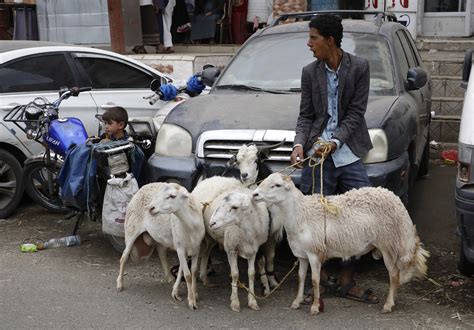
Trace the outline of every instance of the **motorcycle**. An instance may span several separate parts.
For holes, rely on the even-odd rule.
[[[32,199],[40,205],[53,212],[67,212],[59,196],[59,187],[57,179],[60,170],[67,150],[74,144],[85,143],[88,137],[87,133],[81,121],[75,117],[59,118],[59,107],[62,101],[72,96],[77,97],[81,92],[91,90],[91,87],[74,88],[70,89],[64,88],[59,91],[59,98],[51,103],[45,97],[38,97],[28,104],[16,106],[4,116],[4,121],[12,122],[24,132],[28,139],[32,139],[41,144],[45,149],[41,154],[27,159],[24,164],[23,173],[25,190]]]
[[[53,212],[66,213],[71,210],[63,204],[59,194],[59,187],[58,176],[63,164],[66,153],[73,144],[83,144],[88,140],[88,135],[83,124],[79,119],[72,117],[60,117],[60,104],[71,96],[76,97],[82,92],[91,90],[91,87],[75,88],[64,88],[59,91],[59,98],[51,103],[45,97],[38,97],[27,104],[17,106],[5,115],[4,121],[12,122],[24,132],[28,138],[40,143],[44,148],[43,153],[28,158],[24,164],[23,173],[25,190],[32,200],[48,210]],[[136,118],[130,120],[128,127],[132,142],[141,147],[147,158],[153,153],[156,136],[156,130],[152,118]],[[154,79],[149,88],[154,92],[147,97],[151,105],[160,100],[168,101],[171,95],[164,95],[160,88],[160,81]],[[101,130],[102,124],[98,114],[98,134]],[[185,88],[179,88],[175,96],[185,92]]]

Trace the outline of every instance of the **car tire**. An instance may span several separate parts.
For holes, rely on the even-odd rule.
[[[54,169],[47,167],[42,160],[36,160],[25,165],[23,172],[25,188],[28,195],[37,203],[41,206],[50,211],[58,213],[64,213],[71,212],[69,208],[65,207],[59,195],[59,183],[58,178],[61,165],[57,162]],[[51,195],[47,190],[47,172],[51,172],[53,176],[53,182],[54,190]]]
[[[460,252],[459,250],[458,268],[461,273],[468,276],[473,276],[474,274],[474,263],[469,262],[464,252],[464,249],[463,244],[461,241]]]
[[[0,218],[6,218],[14,212],[19,204],[22,198],[24,190],[22,167],[19,161],[10,153],[4,150],[0,150]]]
[[[115,250],[120,253],[121,253],[124,251],[125,247],[125,239],[122,237],[112,235],[108,234],[105,234],[105,235],[111,244],[114,249]]]

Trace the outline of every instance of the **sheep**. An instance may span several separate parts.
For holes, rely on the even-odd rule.
[[[240,147],[236,155],[232,156],[227,165],[227,169],[237,165],[240,171],[240,182],[233,178],[221,177],[211,177],[200,182],[191,193],[204,204],[211,202],[219,195],[224,192],[244,187],[248,187],[255,188],[258,181],[262,180],[272,173],[268,165],[264,162],[268,157],[269,151],[279,147],[286,141],[285,140],[273,145],[257,146],[254,144],[245,144]],[[274,273],[274,261],[276,245],[280,242],[283,236],[283,224],[280,222],[273,222],[270,236],[263,247],[265,258],[265,263],[266,273],[259,271],[265,294],[278,285]],[[201,260],[200,274],[200,278],[205,285],[210,285],[207,276],[207,264],[210,254],[215,243],[207,237]],[[205,222],[208,223],[208,217]],[[265,283],[269,282],[269,286]]]
[[[304,196],[295,186],[290,177],[276,173],[271,175],[254,190],[254,201],[264,201],[276,210],[275,216],[282,217],[290,248],[299,261],[299,282],[297,295],[291,306],[294,310],[299,308],[303,300],[303,292],[308,263],[311,265],[314,300],[310,310],[313,315],[319,313],[319,286],[321,265],[325,260],[337,257],[347,259],[353,256],[360,256],[374,249],[381,253],[390,277],[390,284],[388,296],[382,312],[391,312],[398,287],[414,277],[420,277],[427,273],[426,261],[430,253],[423,248],[409,215],[400,199],[393,193],[386,189],[369,187],[352,190],[343,194],[328,197],[328,201],[339,207],[337,214],[326,212],[321,202],[320,195]]]
[[[204,205],[203,214],[203,221],[205,225],[207,235],[205,235],[205,239],[201,248],[200,279],[205,286],[213,286],[213,285],[208,278],[207,266],[212,250],[219,241],[220,240],[214,238],[211,230],[209,226],[210,219],[216,205],[215,201],[218,200],[218,197],[227,192],[244,189],[246,189],[239,180],[234,178],[213,176],[200,182],[193,190],[191,194],[197,201]],[[258,261],[258,270],[262,284],[264,288],[264,292],[268,293],[270,290],[269,282],[265,273],[265,259],[263,259]]]
[[[127,208],[125,219],[125,242],[126,246],[120,260],[120,269],[117,281],[117,290],[121,291],[123,287],[123,279],[124,267],[136,239],[145,232],[143,239],[150,246],[153,241],[157,243],[160,260],[167,279],[172,278],[170,274],[166,254],[167,249],[176,250],[180,264],[178,274],[172,290],[171,296],[177,300],[181,300],[178,294],[178,290],[183,271],[187,286],[188,296],[187,295],[189,309],[196,309],[198,296],[197,291],[196,279],[197,263],[201,245],[205,232],[202,216],[202,205],[196,202],[186,189],[176,184],[168,183],[151,183],[144,186],[134,195]],[[169,214],[171,207],[167,205],[172,202],[179,203],[180,209],[173,209],[174,214]],[[192,260],[190,272],[187,262],[188,255]]]
[[[252,310],[260,310],[254,295],[255,260],[260,246],[267,241],[269,233],[269,214],[266,207],[263,203],[257,204],[252,200],[252,191],[248,189],[241,189],[222,194],[215,199],[209,206],[208,212],[212,212],[208,226],[210,235],[217,241],[223,245],[226,252],[231,270],[232,284],[231,302],[230,307],[233,311],[240,312],[240,304],[238,296],[238,286],[239,273],[237,261],[239,255],[248,260],[248,276],[249,282],[248,305]],[[259,267],[263,269],[263,264],[259,262]]]

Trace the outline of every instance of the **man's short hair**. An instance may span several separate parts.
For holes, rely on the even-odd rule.
[[[127,126],[128,122],[128,114],[126,110],[122,107],[118,106],[116,106],[108,109],[103,113],[102,118],[104,122],[114,121],[120,123],[118,122],[123,122],[124,124],[124,128]]]
[[[337,47],[340,48],[341,46],[341,42],[343,35],[343,27],[341,21],[342,21],[341,17],[334,15],[328,14],[316,15],[310,22],[309,25],[310,28],[314,28],[318,30],[321,35],[327,38],[332,36],[334,39]]]

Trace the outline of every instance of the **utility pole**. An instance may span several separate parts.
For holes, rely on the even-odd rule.
[[[110,31],[111,47],[113,51],[123,54],[125,53],[125,40],[124,27],[122,13],[122,0],[107,0],[108,6],[109,25]]]

